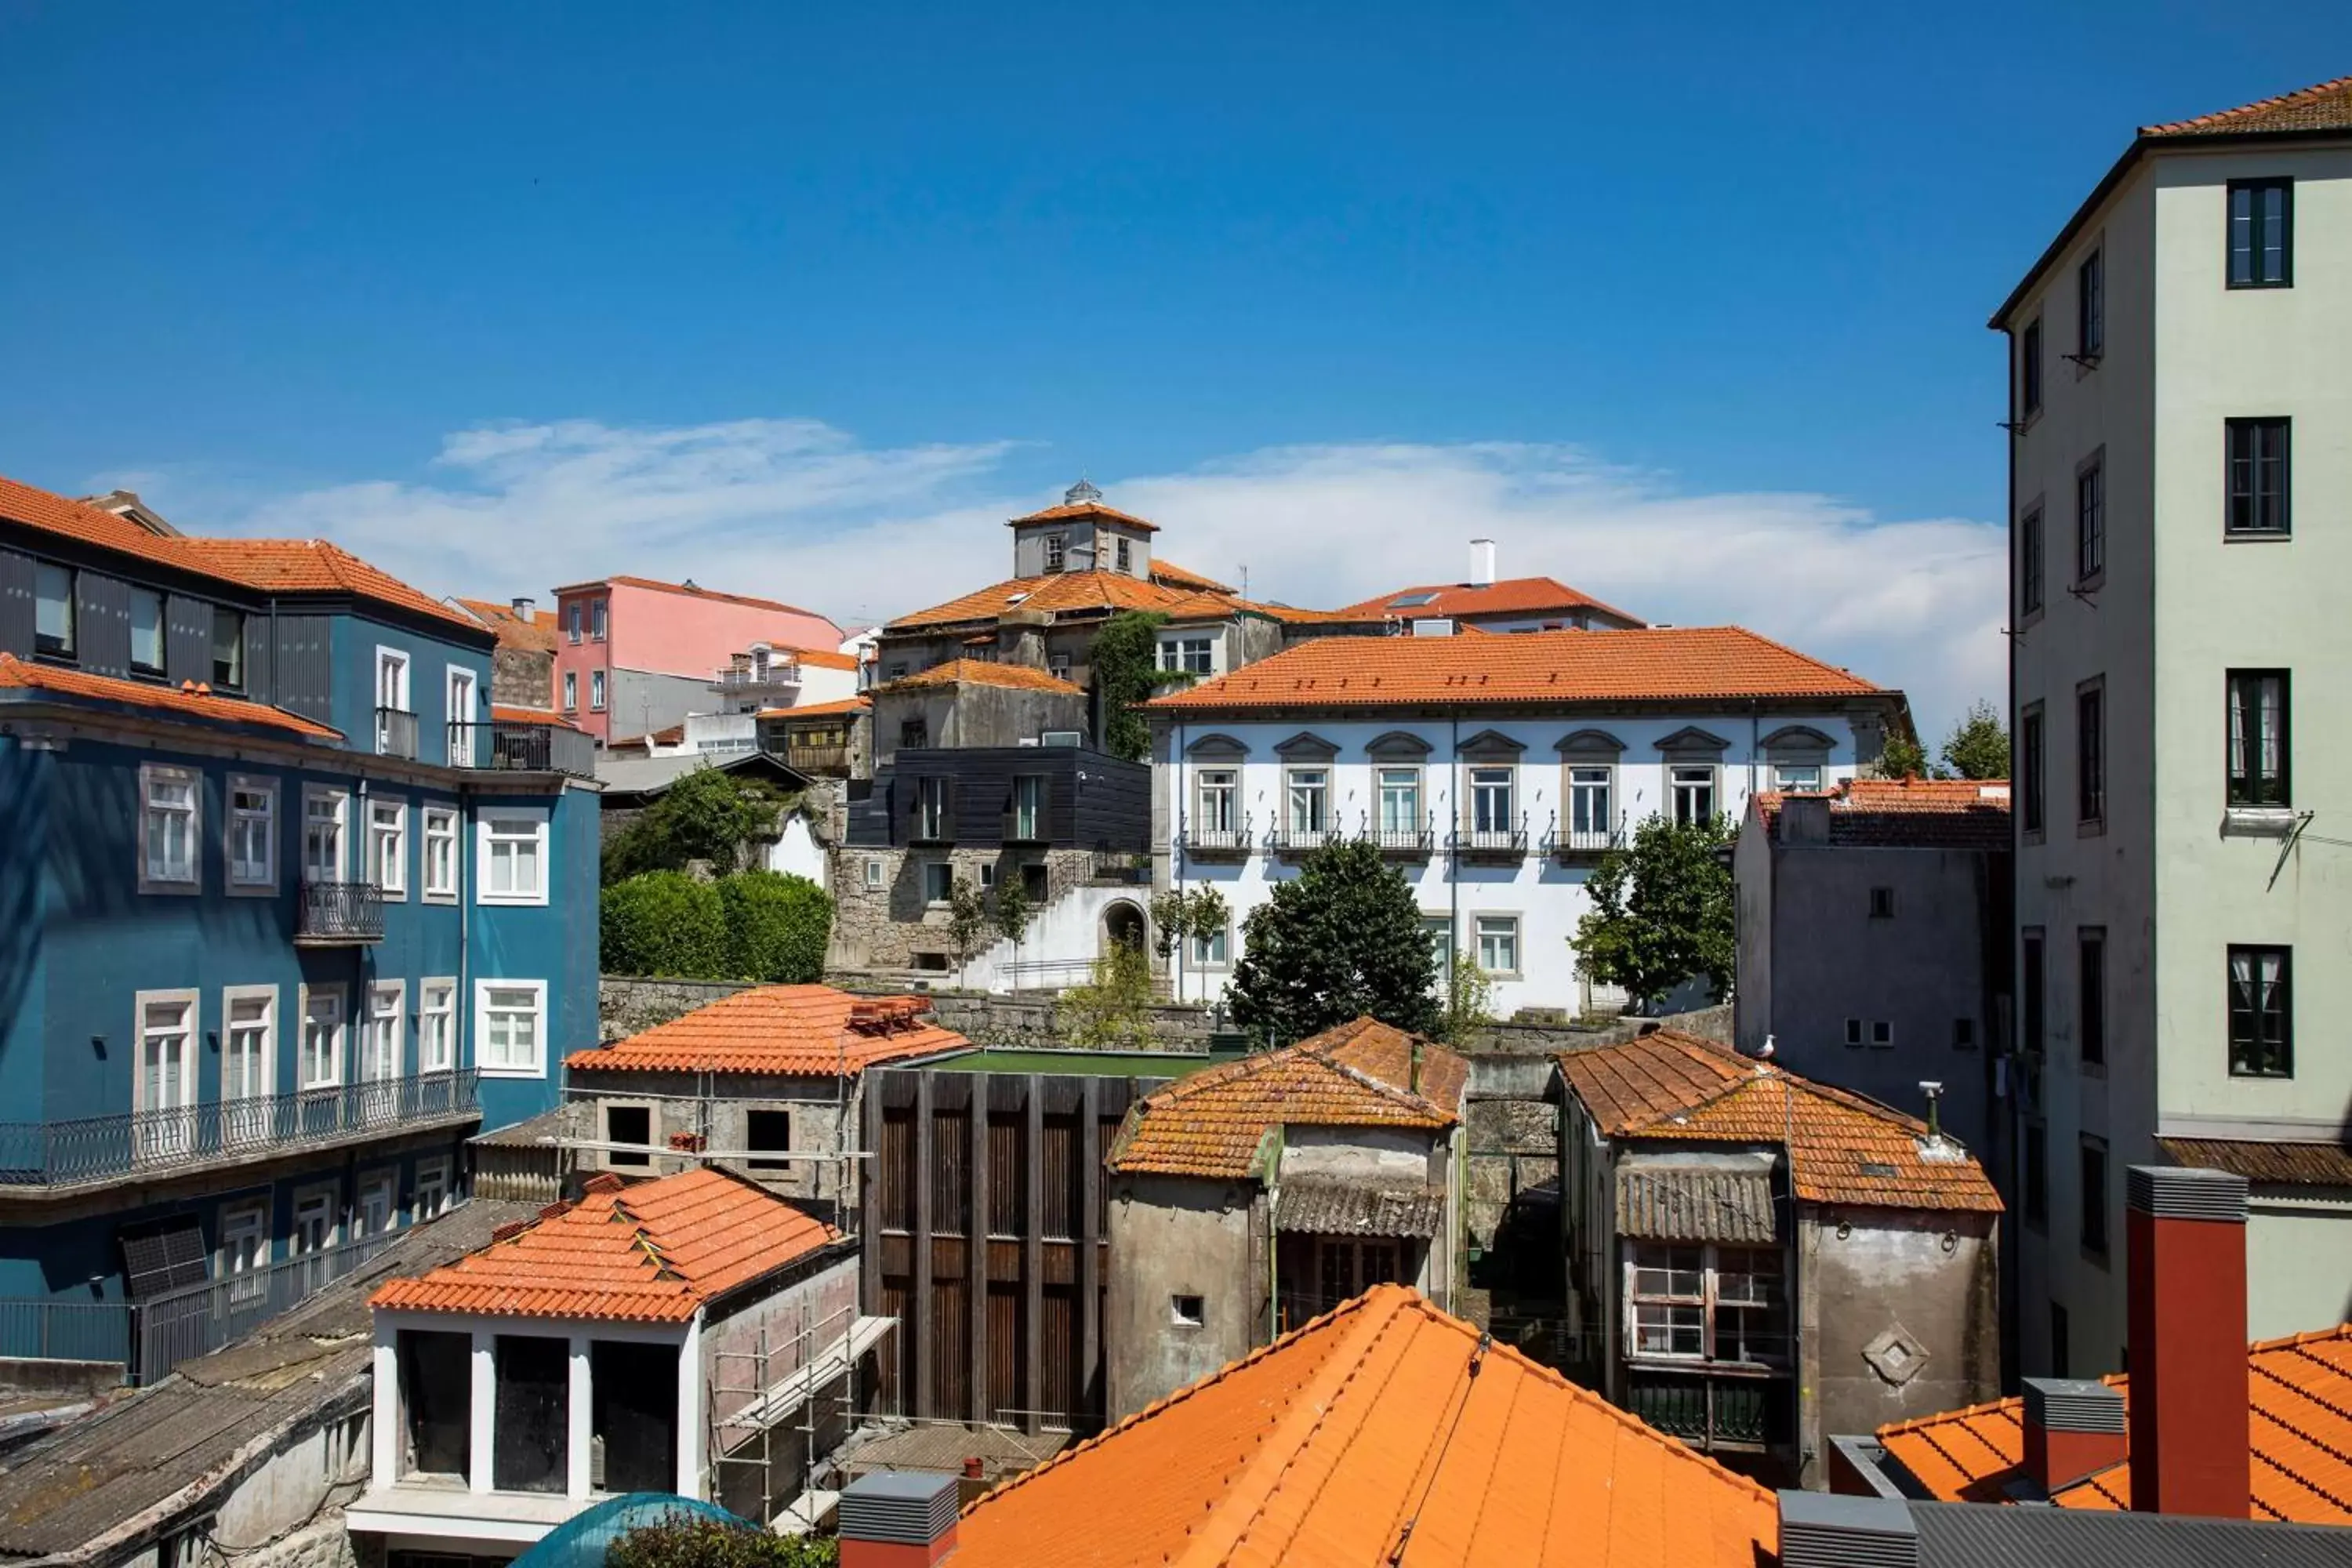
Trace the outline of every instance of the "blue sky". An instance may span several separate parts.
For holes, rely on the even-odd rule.
[[[509,594],[611,571],[687,574],[861,616],[900,612],[999,573],[1003,507],[1044,500],[1081,470],[1168,525],[1171,556],[1303,604],[1459,573],[1471,531],[1502,532],[1506,572],[1549,572],[1664,620],[1739,619],[1914,690],[1931,722],[1999,676],[2001,352],[1983,318],[2142,121],[2200,113],[2352,70],[2352,5],[2287,8],[2259,27],[2213,7],[1997,5],[1889,8],[1454,6],[141,5],[10,0],[0,8],[8,374],[0,377],[0,471],[63,490],[133,482],[188,527],[342,536],[433,588]]]

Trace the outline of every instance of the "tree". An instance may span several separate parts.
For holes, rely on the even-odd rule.
[[[608,885],[652,870],[684,870],[692,860],[708,861],[719,873],[734,870],[741,863],[744,846],[772,832],[781,809],[792,804],[763,782],[742,777],[705,763],[679,777],[604,847],[603,876]]]
[[[982,952],[993,931],[994,921],[984,896],[971,880],[958,878],[951,886],[947,930],[950,947],[956,959],[961,984],[963,970],[972,957]]]
[[[1346,841],[1317,850],[1307,858],[1298,878],[1275,884],[1271,898],[1248,915],[1243,949],[1228,994],[1234,1017],[1244,1027],[1276,1044],[1287,1044],[1366,1014],[1400,1028],[1427,1035],[1442,1026],[1435,989],[1435,956],[1411,888],[1401,872],[1386,864],[1373,845]]]
[[[807,878],[761,869],[740,871],[719,879],[716,885],[723,912],[729,946],[729,966],[732,976],[768,983],[809,984],[822,981],[834,910],[833,901],[822,888]]]
[[[1438,1038],[1458,1047],[1467,1044],[1469,1036],[1494,1024],[1491,1009],[1492,984],[1471,953],[1457,953],[1452,963]]]
[[[1224,931],[1231,912],[1223,894],[1213,886],[1203,884],[1189,892],[1173,889],[1154,898],[1150,910],[1156,933],[1155,945],[1162,960],[1177,957],[1178,1001],[1182,1001],[1181,956],[1187,940],[1209,938]]]
[[[1017,875],[1008,878],[1001,875],[996,892],[994,921],[996,932],[1014,944],[1016,968],[1018,964],[1020,949],[1034,918],[1034,910],[1029,901],[1022,878]]]
[[[1638,1004],[1650,1005],[1691,977],[1706,976],[1718,1002],[1730,989],[1736,957],[1733,885],[1725,853],[1737,837],[1737,825],[1722,816],[1704,824],[1677,824],[1664,816],[1652,816],[1639,826],[1630,846],[1605,853],[1586,883],[1591,910],[1581,918],[1573,940],[1585,974],[1592,980],[1622,986]]]
[[[2006,779],[2010,774],[2011,754],[2010,739],[1999,710],[1990,701],[1980,700],[1972,705],[1964,719],[1956,724],[1940,751],[1949,776],[1968,780]]]
[[[1878,764],[1881,776],[1892,779],[1924,778],[1932,776],[1932,772],[1922,748],[1906,734],[1890,734],[1885,742]]]
[[[837,1568],[840,1554],[837,1538],[813,1536],[783,1536],[747,1524],[680,1512],[624,1532],[604,1549],[606,1568]]]
[[[1158,668],[1158,630],[1167,617],[1157,612],[1126,611],[1109,618],[1098,632],[1087,654],[1091,681],[1100,714],[1103,749],[1111,755],[1137,762],[1144,761],[1150,750],[1150,725],[1134,709],[1150,697],[1164,675]]]
[[[1151,1014],[1154,998],[1149,958],[1140,946],[1115,941],[1094,963],[1089,982],[1063,994],[1059,1005],[1060,1019],[1072,1043],[1084,1049],[1148,1048],[1154,1044]]]
[[[728,927],[720,893],[713,884],[698,881],[678,871],[664,870],[645,873],[604,888],[600,900],[601,967],[606,973],[713,978],[725,977],[730,968]]]

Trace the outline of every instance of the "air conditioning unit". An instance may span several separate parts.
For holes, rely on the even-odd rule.
[[[1445,637],[1454,635],[1456,623],[1450,617],[1433,617],[1429,618],[1416,618],[1412,623],[1412,634],[1416,637]]]

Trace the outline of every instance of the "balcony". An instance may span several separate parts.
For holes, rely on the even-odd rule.
[[[1705,1451],[1762,1452],[1788,1443],[1793,1436],[1787,1380],[1750,1373],[1686,1375],[1629,1368],[1625,1408],[1657,1429]]]
[[[796,690],[803,683],[801,668],[796,660],[773,660],[763,666],[732,667],[717,671],[711,687],[721,695],[748,696],[769,692],[781,693]]]
[[[1325,826],[1307,827],[1292,826],[1277,830],[1272,837],[1272,847],[1276,855],[1285,858],[1299,858],[1328,847],[1346,842],[1350,836],[1339,828]]]
[[[1403,861],[1425,861],[1433,856],[1434,845],[1433,828],[1429,826],[1410,828],[1368,828],[1363,836],[1364,841],[1375,847],[1385,859]]]
[[[295,942],[297,946],[325,947],[372,944],[383,939],[383,893],[373,883],[352,881],[305,881],[301,886]]]
[[[1249,820],[1245,815],[1240,826],[1188,826],[1178,836],[1178,846],[1190,859],[1202,862],[1234,862],[1247,860],[1254,847]]]
[[[850,748],[845,745],[800,745],[788,742],[781,753],[781,760],[793,771],[811,776],[846,776],[851,767]]]
[[[366,1141],[391,1131],[477,1120],[479,1114],[477,1073],[470,1069],[336,1086],[273,1096],[252,1096],[169,1110],[63,1121],[0,1123],[0,1193],[74,1188],[120,1180],[250,1163],[288,1152]]]
[[[582,778],[594,777],[595,743],[592,736],[562,724],[495,721],[449,723],[447,760],[453,767],[500,772],[557,773]]]
[[[379,706],[375,710],[375,750],[378,754],[414,761],[417,756],[418,721],[414,711]]]
[[[1545,856],[1563,863],[1576,863],[1598,859],[1601,856],[1623,846],[1623,834],[1616,829],[1555,829],[1545,835],[1542,848]]]
[[[1528,835],[1524,826],[1517,827],[1473,827],[1461,830],[1456,837],[1454,847],[1457,858],[1466,862],[1495,864],[1515,863],[1525,859],[1528,847]]]

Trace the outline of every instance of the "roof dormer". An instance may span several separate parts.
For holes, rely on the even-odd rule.
[[[1008,521],[1014,532],[1014,577],[1028,578],[1074,572],[1104,571],[1147,580],[1150,574],[1150,536],[1159,531],[1154,523],[1103,504],[1101,491],[1083,478],[1066,491],[1063,504]]]

